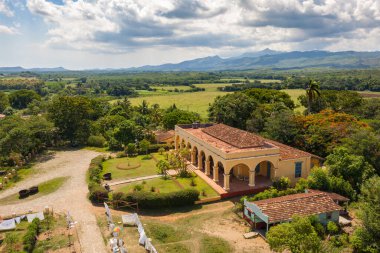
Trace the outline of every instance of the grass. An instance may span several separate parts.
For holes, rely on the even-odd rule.
[[[67,236],[62,234],[62,231],[65,231],[66,225],[66,220],[64,216],[58,215],[53,216],[45,216],[45,220],[41,221],[40,226],[40,236],[37,241],[35,248],[33,252],[39,253],[40,252],[50,252],[53,250],[66,249],[68,244],[68,240]],[[0,232],[0,237],[9,234],[15,235],[16,239],[16,243],[12,247],[12,249],[4,243],[0,246],[0,252],[22,252],[23,245],[22,241],[25,234],[30,223],[26,221],[22,221],[17,226],[15,230],[11,232]],[[48,231],[52,232],[51,233],[51,238],[47,240],[46,236],[42,236]],[[66,252],[65,250],[61,252]]]
[[[177,178],[177,181],[186,189],[197,189],[200,193],[200,199],[214,197],[218,196],[218,194],[217,192],[213,190],[213,188],[208,185],[204,180],[198,177],[194,177],[190,178]],[[196,185],[197,186],[191,186],[191,180],[193,179]],[[205,196],[201,193],[203,193],[204,190]]]
[[[128,179],[157,174],[156,163],[154,159],[145,160],[142,158],[146,155],[141,155],[136,157],[129,157],[110,159],[104,162],[103,163],[103,173],[112,173],[112,179]],[[129,165],[127,164],[134,165],[140,164],[140,167],[133,169],[126,170],[122,170],[117,168],[118,165]]]
[[[137,185],[141,185],[142,189],[145,191],[150,191],[153,186],[157,192],[158,191],[161,193],[167,193],[177,191],[181,190],[180,189],[178,185],[176,185],[174,181],[170,179],[164,179],[160,177],[161,178],[148,179],[150,180],[136,182],[125,184],[121,186],[115,188],[115,191],[119,191],[127,193],[129,192],[133,192],[135,186]]]
[[[12,204],[26,200],[31,200],[54,192],[60,188],[68,179],[70,177],[60,177],[47,181],[46,181],[38,185],[39,191],[37,194],[31,195],[28,197],[24,199],[19,199],[19,194],[14,194],[0,200],[1,204]]]
[[[108,151],[108,147],[101,147],[103,148],[98,147],[94,147],[87,146],[82,149],[93,151],[94,151],[102,153],[107,153]]]
[[[223,239],[218,237],[204,236],[201,240],[201,248],[200,252],[205,253],[228,253],[232,251],[232,250],[229,244]]]

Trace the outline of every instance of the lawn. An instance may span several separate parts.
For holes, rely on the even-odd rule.
[[[165,179],[161,177],[147,180],[130,183],[119,185],[114,187],[114,191],[120,191],[126,193],[133,192],[137,186],[141,190],[148,191],[152,191],[153,188],[155,192],[166,193],[178,191],[182,189],[197,189],[200,193],[200,199],[208,198],[213,197],[217,197],[218,195],[204,180],[196,176],[189,178],[177,178],[175,179],[177,182],[169,178]],[[192,179],[194,180],[195,186],[191,186]]]
[[[186,189],[197,189],[200,193],[200,197],[201,199],[206,198],[214,197],[218,196],[217,192],[213,190],[213,188],[208,185],[204,180],[198,177],[193,177],[191,178],[177,178],[177,181]],[[193,179],[196,186],[191,186],[191,180]]]
[[[58,190],[69,178],[70,177],[59,177],[44,182],[38,185],[39,191],[37,194],[31,195],[28,197],[24,199],[19,199],[19,194],[14,194],[0,200],[1,203],[5,205],[6,204],[12,204],[23,201],[28,200],[36,199],[37,198],[54,192]]]
[[[128,179],[157,174],[156,162],[153,158],[148,160],[144,160],[144,155],[133,157],[129,157],[110,159],[104,162],[103,163],[103,173],[112,173],[112,179]],[[130,167],[134,169],[119,169],[122,168],[128,168]],[[156,156],[158,154],[152,154]]]
[[[163,193],[167,193],[171,192],[178,191],[180,190],[180,186],[176,185],[174,181],[170,179],[164,179],[161,177],[157,178],[151,179],[148,180],[135,182],[126,184],[120,185],[117,187],[115,187],[114,191],[119,191],[127,193],[128,192],[133,192],[133,191],[136,186],[136,185],[140,185],[144,191],[151,191],[152,187],[154,187],[155,191],[158,192]]]

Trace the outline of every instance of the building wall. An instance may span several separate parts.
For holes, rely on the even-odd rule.
[[[335,212],[331,212],[331,218],[329,218],[327,217],[327,213],[324,213],[320,214],[317,216],[319,220],[322,224],[327,225],[328,222],[331,221],[338,223],[339,221],[339,211],[333,211]]]
[[[293,185],[297,183],[300,178],[307,178],[310,172],[311,166],[310,157],[304,157],[304,158],[285,160],[283,160],[279,162],[279,168],[277,171],[276,176],[279,177],[288,177]],[[301,173],[301,177],[297,178],[295,176],[295,167],[297,162],[302,162]]]

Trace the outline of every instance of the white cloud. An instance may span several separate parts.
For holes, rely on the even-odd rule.
[[[0,0],[0,15],[2,14],[6,16],[10,17],[14,16],[14,14],[12,10],[10,9],[6,0]]]
[[[0,34],[16,34],[18,33],[16,29],[12,27],[10,27],[3,25],[0,24]]]
[[[378,35],[374,32],[380,25],[380,0],[270,0],[210,0],[206,1],[202,0],[191,1],[185,0],[162,0],[158,1],[146,0],[65,0],[62,6],[45,0],[27,0],[27,7],[32,13],[42,16],[44,20],[49,26],[47,46],[53,47],[112,53],[130,52],[142,48],[168,47],[207,49],[218,49],[222,54],[232,50],[247,49],[258,49],[269,47],[285,50],[300,49],[312,49],[335,48],[334,45],[339,45],[344,49],[350,49],[354,45],[368,41],[371,47],[376,42],[380,45]],[[362,37],[355,39],[355,34]]]

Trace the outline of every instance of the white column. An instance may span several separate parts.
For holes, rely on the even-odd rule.
[[[219,174],[218,176],[219,169],[217,165],[216,164],[213,168],[213,180],[216,182],[220,181],[218,180],[219,178]]]
[[[223,188],[227,191],[231,190],[230,189],[230,174],[224,174],[224,186]]]
[[[210,160],[207,159],[206,162],[206,167],[205,172],[208,177],[210,174]]]
[[[255,185],[255,170],[251,171],[250,169],[249,174],[249,185],[250,187],[254,187]]]

